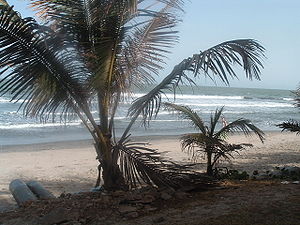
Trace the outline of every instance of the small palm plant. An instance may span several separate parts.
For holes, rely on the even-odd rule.
[[[251,122],[250,120],[241,118],[234,121],[230,123],[228,123],[223,119],[222,114],[224,107],[217,109],[214,114],[211,114],[209,127],[206,125],[198,114],[190,108],[186,106],[178,105],[171,103],[166,103],[166,107],[179,113],[179,116],[190,121],[191,125],[199,132],[195,133],[184,134],[181,139],[182,150],[186,150],[190,154],[194,160],[198,158],[202,154],[206,155],[207,163],[207,174],[211,176],[213,173],[213,169],[216,165],[219,159],[224,158],[222,159],[228,160],[233,157],[232,154],[233,153],[241,150],[248,146],[252,146],[251,144],[247,144],[243,143],[239,144],[230,144],[226,141],[229,133],[241,132],[246,135],[251,135],[251,130],[263,143],[264,139],[264,133]],[[218,123],[223,123],[223,126],[220,130],[216,130]]]
[[[282,128],[282,131],[287,131],[294,132],[299,135],[300,133],[300,121],[292,120],[294,119],[289,119],[289,120],[280,124],[276,125],[277,127]],[[295,96],[294,100],[296,101],[295,106],[299,108],[300,108],[300,86],[297,90],[297,91],[294,92]]]

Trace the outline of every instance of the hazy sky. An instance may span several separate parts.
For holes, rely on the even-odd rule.
[[[298,63],[300,66],[300,58],[298,55],[300,52],[300,0],[191,0],[186,2],[183,22],[180,26],[180,43],[173,49],[173,53],[169,58],[168,65],[162,76],[167,74],[175,64],[179,63],[182,59],[190,56],[193,54],[227,40],[242,38],[252,38],[258,40],[266,49],[266,58],[264,61],[265,68],[262,72],[261,81],[250,81],[245,79],[242,72],[239,74],[240,80],[235,80],[231,82],[231,86],[236,87],[253,87],[266,88],[289,89],[295,89],[298,85],[300,81],[300,72],[298,68]],[[15,5],[15,9],[21,12],[23,16],[28,16],[33,15],[27,7],[25,0],[7,0],[11,5]],[[213,83],[203,80],[201,85],[209,85]],[[219,81],[218,85],[222,85]]]

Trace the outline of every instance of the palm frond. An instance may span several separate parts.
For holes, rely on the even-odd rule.
[[[164,103],[164,104],[167,108],[176,112],[177,112],[180,118],[188,120],[192,125],[195,128],[200,130],[203,134],[207,134],[208,131],[204,124],[204,123],[197,113],[190,108],[191,107],[181,105],[177,105],[172,103]]]
[[[293,96],[294,94],[294,99],[296,103],[294,105],[299,108],[300,108],[300,87],[298,87],[297,90],[293,91],[292,92]]]
[[[3,5],[8,6],[9,5],[6,0],[0,0],[0,4]]]
[[[210,120],[211,118],[210,129],[210,136],[213,136],[215,129],[216,126],[219,121],[223,111],[224,107],[224,106],[219,109],[217,108],[213,117],[211,114]]]
[[[239,39],[235,40],[224,42],[198,54],[195,54],[192,58],[190,68],[196,76],[198,74],[204,73],[210,77],[216,76],[222,80],[225,84],[229,85],[229,77],[234,78],[238,78],[232,66],[233,65],[238,65],[242,67],[246,73],[246,77],[251,80],[254,78],[260,80],[260,76],[261,68],[263,68],[263,64],[260,60],[260,58],[264,57],[264,47],[256,41],[252,39]]]
[[[254,145],[245,143],[237,144],[231,144],[220,142],[219,142],[217,146],[215,148],[213,154],[214,152],[214,158],[212,164],[213,168],[217,162],[222,158],[228,161],[229,161],[234,158],[233,153],[237,153],[238,154],[239,152],[247,147],[251,147]]]
[[[62,0],[58,1],[46,0],[31,0],[31,7],[36,11],[38,16],[48,23],[50,23],[50,27],[66,39],[68,39],[70,44],[78,44],[78,42],[83,44],[76,47],[86,47],[90,48],[91,44],[89,40],[91,36],[91,29],[90,31],[91,23],[91,13],[88,6],[89,4],[85,5],[85,1],[87,3],[90,1],[78,0]]]
[[[156,1],[164,4],[169,7],[180,9],[182,12],[183,10],[184,0],[156,0]]]
[[[185,74],[178,74],[177,71],[179,70],[183,70],[186,66],[187,61],[183,61],[172,70],[174,71],[161,81],[161,82],[145,95],[135,100],[130,107],[128,111],[128,115],[132,117],[133,123],[140,114],[143,116],[142,123],[146,126],[151,119],[156,117],[159,111],[162,104],[161,102],[162,96],[167,90],[175,92],[179,84],[195,84],[193,80],[192,80]],[[180,67],[181,69],[177,68]]]
[[[190,167],[194,165],[180,165],[167,160],[162,158],[159,152],[156,150],[146,147],[144,143],[137,143],[131,142],[127,139],[123,139],[122,142],[118,142],[114,147],[114,151],[118,152],[120,163],[120,168],[128,185],[132,187],[136,187],[137,185],[146,184],[159,186],[165,186],[175,188],[179,188],[188,184],[186,183],[192,184],[196,180],[191,180],[191,176],[197,176],[197,173],[193,172]],[[202,184],[206,186],[212,181],[210,179],[200,174],[198,174],[197,182]]]
[[[90,70],[94,72],[93,75],[102,74],[104,70],[110,70],[110,64],[115,62],[112,59],[116,53],[117,46],[116,42],[122,42],[118,40],[122,33],[120,29],[125,23],[125,14],[132,10],[136,7],[136,0],[126,1],[119,1],[115,0],[111,1],[78,0],[63,0],[59,1],[43,0],[36,1],[32,0],[32,5],[36,10],[40,12],[41,16],[51,20],[51,26],[54,30],[65,38],[69,45],[76,46],[77,50],[81,53],[85,60],[86,65]],[[101,79],[97,79],[93,83],[97,83]],[[107,71],[103,74],[107,75]],[[95,80],[94,78],[89,80]]]
[[[298,121],[293,120],[289,120],[289,121],[281,123],[282,124],[275,125],[282,129],[282,131],[286,131],[295,132],[298,134],[300,134],[300,122]]]
[[[207,144],[212,142],[212,139],[206,135],[202,133],[191,133],[183,135],[182,135],[181,139],[180,137],[181,143],[181,147],[182,151],[185,151],[190,156],[193,161],[196,161],[201,156],[202,152],[205,152],[205,148]]]
[[[166,54],[170,53],[168,49],[174,45],[178,40],[177,31],[174,29],[179,22],[178,17],[176,17],[170,12],[170,8],[164,8],[158,12],[152,13],[151,17],[149,16],[141,23],[139,20],[137,24],[130,24],[125,28],[127,31],[127,37],[124,42],[124,46],[118,58],[119,76],[119,80],[123,79],[125,84],[130,88],[131,86],[136,87],[140,87],[144,84],[154,83],[153,75],[157,75],[158,73],[163,67]]]
[[[55,25],[60,26],[56,28],[62,29],[64,28],[68,33],[72,34],[72,30],[77,36],[80,29],[77,28],[83,27],[91,32],[83,34],[90,38],[96,30],[95,28],[100,28],[107,22],[103,19],[122,15],[124,23],[126,23],[126,18],[131,18],[131,14],[136,14],[138,1],[136,0],[112,0],[108,1],[88,0],[61,0],[57,1],[49,0],[31,0],[31,7],[36,11],[38,16],[47,21],[55,21]]]
[[[260,79],[260,68],[263,68],[260,58],[264,56],[264,47],[260,45],[257,41],[250,39],[238,39],[240,40],[235,40],[224,42],[198,54],[196,54],[184,60],[176,66],[175,66],[173,70],[159,85],[146,95],[135,100],[129,110],[129,116],[137,115],[137,113],[142,113],[144,124],[157,115],[161,105],[161,95],[167,90],[172,90],[174,93],[180,82],[185,83],[183,82],[195,84],[187,75],[186,72],[190,71],[196,76],[203,74],[213,79],[215,76],[221,79],[225,84],[229,84],[228,76],[233,78],[237,77],[232,66],[237,65],[242,66],[246,74],[246,77],[250,79]]]
[[[11,7],[1,7],[0,28],[1,37],[0,44],[0,48],[1,74],[5,75],[0,84],[0,92],[2,95],[6,93],[12,94],[12,101],[21,101],[24,108],[25,115],[32,116],[43,116],[46,114],[53,114],[60,109],[65,116],[70,111],[74,110],[74,107],[81,108],[86,107],[88,93],[83,87],[84,78],[86,71],[71,49],[62,49],[61,40],[48,30],[38,25],[33,19],[29,18],[22,19]]]
[[[250,120],[241,118],[230,123],[226,126],[220,129],[214,136],[218,138],[224,138],[226,137],[228,133],[241,132],[246,135],[250,135],[252,134],[251,132],[258,136],[262,143],[264,140],[264,132],[262,131],[251,122]]]

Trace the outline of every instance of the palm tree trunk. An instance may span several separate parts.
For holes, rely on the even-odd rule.
[[[106,190],[128,190],[128,186],[125,183],[124,177],[123,176],[121,172],[118,164],[116,163],[105,162],[102,166],[103,170],[103,172],[102,174],[104,183],[103,186],[105,189]]]
[[[107,96],[105,96],[105,94],[98,93],[98,100],[99,114],[100,124],[100,128],[105,135],[108,135],[109,131],[108,121],[109,115],[108,104],[107,100],[108,102]]]
[[[212,154],[210,150],[208,150],[207,153],[207,175],[211,176],[213,175],[213,171],[212,158]]]
[[[112,190],[125,189],[126,187],[125,181],[118,164],[118,157],[116,153],[115,155],[113,151],[112,138],[112,132],[110,129],[109,122],[108,101],[107,97],[100,94],[98,94],[99,114],[100,119],[100,123],[99,128],[104,134],[104,143],[99,140],[95,145],[96,150],[103,153],[98,159],[100,164],[98,168],[100,174],[100,168],[102,168],[102,176],[104,184],[103,185],[106,190]],[[99,184],[99,176],[96,183]],[[101,151],[98,150],[101,149]]]
[[[96,186],[99,186],[100,182],[100,176],[102,175],[103,180],[103,186],[105,190],[109,190],[109,191],[113,190],[128,189],[128,187],[125,182],[123,175],[120,170],[118,163],[118,159],[117,157],[113,155],[113,151],[111,143],[111,138],[106,136],[105,138],[107,142],[105,146],[106,146],[105,152],[106,154],[102,156],[99,160],[100,165],[98,166],[99,174],[96,184]],[[99,144],[95,144],[96,149],[97,148],[103,148],[104,146],[105,145]],[[102,174],[101,173],[101,168],[102,170]]]

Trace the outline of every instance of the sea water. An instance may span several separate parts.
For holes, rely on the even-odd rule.
[[[294,107],[293,93],[288,90],[262,89],[236,88],[224,87],[190,87],[182,86],[176,95],[175,103],[178,104],[188,106],[199,114],[204,122],[208,122],[211,114],[218,108],[224,106],[223,116],[229,122],[241,118],[249,119],[257,126],[265,131],[271,131],[280,130],[275,125],[292,118],[300,121],[300,113],[299,109]],[[78,118],[71,121],[62,121],[58,120],[45,122],[35,118],[25,118],[19,103],[10,102],[10,96],[2,96],[0,99],[0,145],[26,144],[46,142],[78,140],[91,138],[86,129]],[[162,135],[177,135],[190,132],[194,132],[194,130],[187,121],[179,117],[174,113],[162,109],[156,118],[150,122],[150,126],[146,129],[140,125],[138,120],[131,132],[133,136]],[[119,109],[116,114],[115,121],[116,135],[120,136],[128,124],[130,120],[127,116],[127,111],[133,99],[141,96],[151,89],[151,87],[142,91],[136,91],[131,100],[121,103]],[[162,96],[162,101],[174,102],[174,97],[172,93],[168,93]],[[98,118],[96,107],[92,110],[96,119]]]

